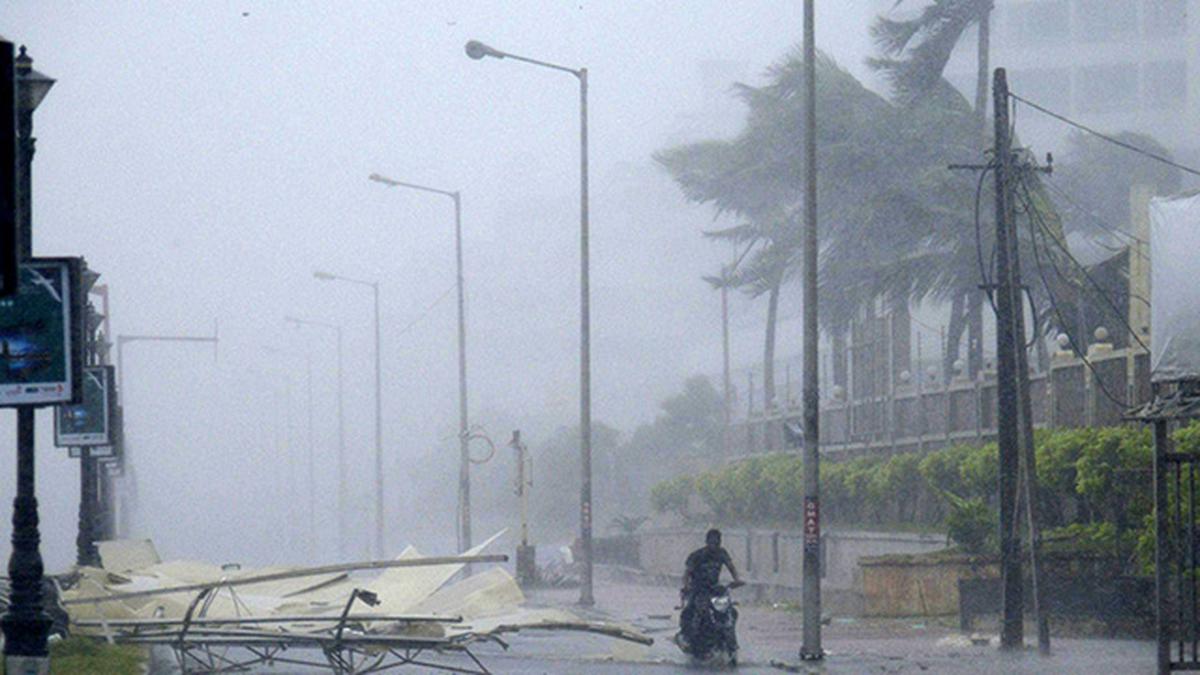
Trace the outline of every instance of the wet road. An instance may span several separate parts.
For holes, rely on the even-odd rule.
[[[1033,650],[1015,654],[1001,654],[993,645],[976,645],[957,633],[954,617],[936,620],[912,619],[866,620],[834,616],[823,632],[828,657],[821,667],[801,668],[793,672],[833,673],[943,673],[980,675],[1057,673],[1087,675],[1154,673],[1154,646],[1149,641],[1082,639],[1054,639],[1055,654],[1042,658]],[[671,642],[676,617],[670,610],[677,596],[675,589],[607,582],[597,588],[597,617],[631,623],[655,638],[655,644],[648,647],[587,634],[529,632],[506,636],[508,651],[490,643],[475,646],[474,652],[493,673],[521,675],[546,674],[614,675],[621,673],[677,674],[711,672],[715,669],[692,666]],[[796,666],[801,620],[798,612],[768,606],[742,605],[739,630],[742,652],[738,673],[751,674],[787,672],[772,665],[773,661]],[[566,607],[581,612],[573,604],[578,592],[564,589],[532,593],[529,604]],[[282,666],[252,671],[264,674],[329,672]],[[437,660],[460,668],[472,665],[464,657],[451,655]],[[425,667],[410,667],[388,672],[425,674],[439,672]],[[159,663],[169,662],[169,654],[160,654]],[[166,668],[154,672],[173,673],[179,670]]]

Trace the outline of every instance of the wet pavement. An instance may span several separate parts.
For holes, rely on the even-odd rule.
[[[828,656],[822,664],[799,664],[798,653],[803,618],[793,607],[740,604],[739,637],[742,651],[736,672],[748,675],[789,672],[844,674],[868,673],[1037,674],[1122,675],[1154,672],[1154,645],[1151,641],[1054,638],[1052,656],[1042,658],[1033,648],[1017,653],[1000,653],[993,644],[976,644],[957,631],[957,616],[934,619],[863,619],[833,616],[823,628],[823,643]],[[566,607],[594,617],[631,623],[656,639],[649,647],[589,634],[529,631],[506,636],[508,650],[492,643],[477,645],[472,650],[493,673],[521,675],[570,673],[584,675],[703,673],[719,669],[691,664],[672,642],[677,616],[678,590],[668,587],[604,581],[596,586],[596,607],[586,611],[576,606],[577,589],[538,590],[528,594],[531,605]],[[281,667],[253,671],[259,673],[314,673],[323,671]],[[462,656],[448,656],[438,661],[461,667],[470,665]],[[398,673],[434,673],[433,669],[410,667],[394,671]],[[173,669],[155,670],[169,674]]]
[[[823,644],[828,656],[822,664],[801,664],[797,658],[803,619],[798,611],[788,607],[742,604],[740,608],[739,635],[742,651],[737,673],[781,673],[793,668],[802,673],[1030,673],[1077,673],[1084,675],[1154,673],[1154,645],[1151,641],[1054,638],[1050,657],[1039,656],[1034,648],[1016,653],[1000,653],[993,641],[977,645],[957,631],[957,618],[868,620],[834,616],[823,629]],[[477,651],[495,673],[560,673],[601,674],[638,672],[659,673],[697,673],[715,669],[692,665],[671,641],[678,615],[670,610],[679,598],[674,588],[606,582],[597,586],[595,616],[631,622],[656,639],[650,648],[593,636],[532,634],[514,636],[507,654],[490,645]],[[573,606],[579,594],[574,589],[530,592],[531,604]]]

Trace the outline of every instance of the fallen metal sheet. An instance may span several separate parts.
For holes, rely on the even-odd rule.
[[[151,540],[108,540],[98,542],[97,545],[103,569],[119,573],[137,569],[142,569],[162,562]]]
[[[515,580],[502,568],[494,567],[458,578],[466,563],[499,562],[507,557],[481,555],[499,534],[460,556],[426,558],[410,547],[393,561],[375,561],[301,569],[279,568],[229,570],[201,562],[150,560],[151,545],[116,547],[119,568],[142,554],[147,566],[115,572],[96,568],[80,568],[78,582],[62,594],[76,632],[122,642],[171,645],[184,672],[231,672],[250,663],[289,662],[278,657],[288,649],[319,650],[326,662],[304,661],[307,665],[327,666],[337,672],[374,672],[410,665],[487,673],[467,647],[480,640],[504,643],[499,636],[526,630],[587,632],[640,644],[654,641],[632,626],[582,618],[564,609],[522,607],[525,597]],[[427,662],[429,654],[470,659],[466,667]],[[244,652],[244,658],[226,655],[233,646]],[[373,577],[363,572],[379,570]]]

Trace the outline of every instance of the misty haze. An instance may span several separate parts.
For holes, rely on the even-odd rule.
[[[516,0],[86,2],[7,0],[0,10],[0,396],[0,455],[0,556],[10,562],[0,585],[4,657],[8,673],[428,672],[515,673],[739,672],[1164,673],[1200,668],[1196,472],[1200,448],[1200,195],[1200,0],[697,0],[676,3]]]

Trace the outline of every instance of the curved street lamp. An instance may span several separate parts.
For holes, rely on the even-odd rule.
[[[580,218],[581,269],[580,302],[580,423],[582,476],[581,495],[581,540],[583,564],[580,605],[593,606],[592,501],[590,355],[589,229],[588,160],[588,138],[587,105],[588,72],[586,68],[576,69],[502,51],[472,39],[464,45],[467,56],[477,61],[487,57],[502,59],[507,58],[572,74],[578,79],[580,87]]]
[[[374,498],[375,522],[374,545],[376,559],[382,559],[384,554],[383,464],[381,406],[380,318],[379,309],[379,282],[352,278],[317,270],[313,272],[314,278],[323,281],[339,281],[372,288],[374,303],[375,377],[375,493]]]
[[[466,360],[465,313],[461,205],[461,193],[397,180],[373,172],[368,179],[392,187],[398,187],[450,197],[454,205],[456,261],[458,366],[459,376],[459,413],[460,423],[459,432],[460,454],[459,491],[459,551],[464,553],[472,547],[471,522],[469,431]]]
[[[338,531],[337,538],[339,555],[344,558],[346,554],[346,530],[345,487],[346,479],[343,368],[343,334],[342,325],[288,315],[284,317],[284,321],[299,328],[304,326],[328,329],[334,331],[336,336],[337,413],[337,429],[338,439],[337,462],[337,521]],[[312,472],[314,459],[312,455],[310,445],[309,468],[310,509],[315,509],[315,502]]]

